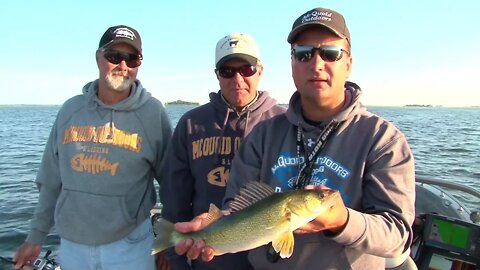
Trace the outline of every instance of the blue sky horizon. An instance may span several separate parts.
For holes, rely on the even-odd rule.
[[[295,88],[291,77],[289,45],[286,39],[294,20],[303,13],[319,5],[339,11],[345,16],[352,38],[353,69],[349,80],[358,84],[363,90],[362,102],[368,106],[403,106],[409,104],[424,104],[447,107],[480,107],[480,87],[474,83],[478,71],[480,40],[478,14],[480,2],[472,0],[453,4],[449,1],[437,0],[413,1],[373,0],[366,2],[338,1],[278,1],[274,4],[269,1],[245,0],[241,2],[179,0],[166,3],[150,1],[86,1],[80,2],[27,0],[3,2],[0,20],[3,38],[0,47],[6,60],[0,68],[0,73],[6,85],[0,89],[0,105],[19,104],[58,105],[75,95],[81,94],[83,85],[99,77],[94,54],[103,31],[112,25],[125,24],[139,30],[143,44],[144,60],[137,77],[149,92],[164,103],[179,100],[206,103],[210,92],[216,92],[219,88],[214,72],[214,57],[215,45],[220,38],[232,32],[244,32],[253,36],[259,46],[265,70],[259,89],[268,91],[280,103],[287,103]]]

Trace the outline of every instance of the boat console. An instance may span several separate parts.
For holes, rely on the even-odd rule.
[[[419,245],[415,255],[414,260],[420,270],[441,270],[445,269],[460,270],[480,270],[480,225],[472,223],[466,221],[437,214],[425,214],[421,232],[418,232],[422,241]]]

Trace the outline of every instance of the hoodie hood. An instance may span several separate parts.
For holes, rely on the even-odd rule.
[[[341,122],[350,118],[360,113],[363,113],[367,109],[360,102],[360,98],[362,94],[362,91],[358,85],[352,82],[347,81],[345,85],[345,103],[343,107],[333,118],[336,122]],[[317,128],[306,122],[303,116],[301,109],[301,100],[300,95],[297,90],[292,96],[290,100],[286,115],[289,122],[296,126],[300,126],[307,131]],[[327,119],[323,122],[328,122],[332,119]]]
[[[115,112],[120,111],[125,112],[134,111],[138,109],[143,105],[151,98],[151,94],[146,91],[139,80],[134,81],[130,95],[125,99],[115,104],[109,105],[106,104],[98,98],[97,94],[98,90],[98,79],[88,83],[84,86],[82,90],[83,94],[86,98],[88,108],[97,111],[101,118],[103,118],[110,114],[109,127],[110,125],[110,138],[113,138],[115,131]]]
[[[98,79],[88,83],[84,86],[82,90],[83,94],[86,98],[89,108],[102,109],[118,111],[133,111],[137,109],[147,102],[151,96],[142,85],[140,81],[136,79],[133,85],[132,90],[129,97],[115,104],[109,105],[106,104],[98,98],[97,94],[98,90]]]
[[[242,111],[238,111],[235,107],[229,104],[222,96],[220,91],[216,92],[213,92],[209,94],[210,101],[217,111],[226,111],[235,112],[239,115],[241,115],[248,112],[251,116],[255,116],[260,115],[265,112],[269,110],[276,105],[276,100],[271,97],[267,91],[259,91],[256,100],[255,100],[245,107]]]
[[[223,97],[220,90],[216,93],[212,92],[209,96],[210,98],[210,102],[215,109],[217,111],[221,114],[225,114],[225,115],[222,127],[222,136],[225,129],[229,119],[231,113],[235,113],[238,122],[242,121],[244,124],[243,131],[244,135],[242,137],[249,133],[252,128],[257,124],[261,117],[264,113],[271,110],[276,104],[276,100],[271,97],[267,91],[258,91],[256,99],[246,106],[242,111],[238,111],[235,107],[228,103]],[[251,124],[250,119],[256,119]]]

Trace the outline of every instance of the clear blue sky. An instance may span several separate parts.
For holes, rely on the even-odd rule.
[[[363,103],[369,105],[401,106],[407,104],[427,104],[449,106],[480,106],[480,87],[478,82],[480,58],[480,1],[409,0],[397,1],[382,0],[362,1],[327,0],[323,1],[281,0],[274,1],[250,0],[234,1],[216,0],[194,1],[177,0],[167,1],[108,1],[40,1],[26,0],[22,1],[2,1],[0,13],[2,63],[0,67],[0,77],[3,84],[0,88],[0,104],[61,104],[70,97],[80,93],[84,84],[98,77],[95,54],[100,37],[109,26],[120,24],[132,26],[140,32],[143,41],[144,61],[137,76],[153,95],[164,102],[180,99],[204,103],[208,101],[208,92],[218,91],[218,83],[213,72],[215,45],[221,37],[232,32],[244,32],[253,36],[259,45],[265,68],[260,90],[268,90],[280,103],[286,103],[295,89],[291,78],[289,48],[286,38],[293,22],[299,15],[319,5],[337,10],[345,16],[352,36],[353,70],[350,80],[359,84],[364,91]]]

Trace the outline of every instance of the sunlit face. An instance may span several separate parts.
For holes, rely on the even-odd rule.
[[[292,56],[291,64],[292,66],[292,76],[297,89],[301,95],[302,105],[305,107],[322,108],[323,109],[336,108],[344,102],[344,88],[345,82],[351,71],[352,61],[352,57],[345,53],[338,61],[332,62],[327,62],[322,59],[316,50],[313,58],[306,62],[302,62]],[[338,46],[350,52],[347,41],[342,39],[326,29],[320,28],[310,28],[299,34],[293,45],[309,45],[317,48],[321,46]]]
[[[249,77],[244,77],[237,72],[232,78],[224,78],[220,76],[216,72],[217,79],[219,80],[220,90],[223,96],[228,102],[230,104],[240,110],[254,100],[256,96],[257,92],[257,88],[263,71],[263,67],[259,64],[257,67],[257,72],[253,75]],[[235,58],[229,60],[225,62],[222,66],[237,68],[246,65],[250,65],[244,60]]]
[[[138,67],[134,68],[131,68],[126,65],[125,61],[123,61],[118,64],[113,64],[106,60],[103,56],[104,52],[100,51],[97,54],[97,63],[99,70],[100,86],[104,85],[108,89],[119,92],[129,91],[136,78],[138,71]],[[110,49],[122,52],[137,54],[136,50],[130,46],[126,44],[116,44],[109,47]]]

